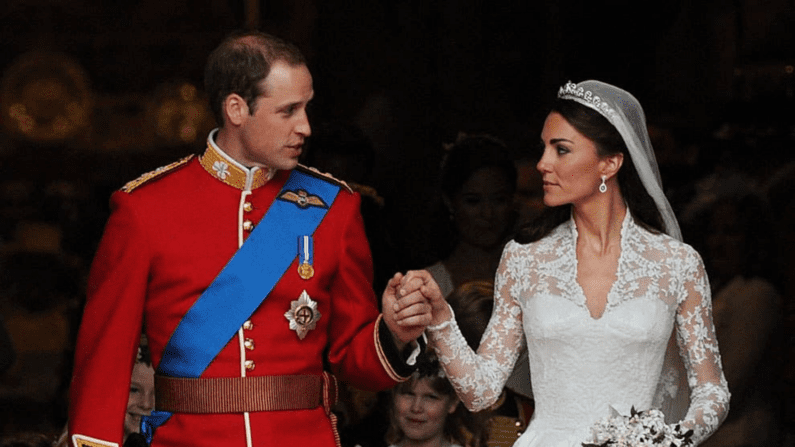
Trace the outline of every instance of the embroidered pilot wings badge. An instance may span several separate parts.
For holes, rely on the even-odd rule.
[[[301,208],[305,208],[312,206],[323,208],[328,208],[327,204],[318,196],[309,194],[304,190],[300,189],[296,191],[284,191],[278,198],[282,200],[294,203]]]

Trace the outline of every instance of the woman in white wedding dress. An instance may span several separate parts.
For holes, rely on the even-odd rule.
[[[596,80],[563,86],[542,130],[543,155],[537,166],[544,179],[545,220],[519,233],[505,248],[496,277],[494,312],[476,354],[468,347],[447,304],[426,272],[410,272],[403,281],[403,293],[420,279],[424,296],[430,297],[434,320],[426,332],[463,404],[475,411],[488,408],[499,396],[521,349],[527,344],[536,408],[529,428],[514,445],[522,447],[579,447],[590,439],[590,427],[614,409],[626,414],[631,409],[663,408],[667,415],[692,432],[696,446],[716,429],[728,413],[729,397],[713,326],[709,283],[699,254],[681,240],[679,226],[663,191],[641,106],[630,93]],[[681,358],[690,390],[676,387],[676,364]],[[679,415],[666,399],[676,395],[687,398]]]

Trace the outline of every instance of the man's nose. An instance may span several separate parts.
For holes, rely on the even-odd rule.
[[[308,116],[305,110],[301,112],[301,117],[300,117],[295,129],[296,133],[297,133],[305,137],[311,136],[311,127],[309,121]]]

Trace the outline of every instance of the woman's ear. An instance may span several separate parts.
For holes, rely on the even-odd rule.
[[[623,164],[624,156],[621,152],[617,154],[611,155],[600,160],[600,175],[606,177],[607,180],[615,176],[618,172]]]
[[[460,400],[457,396],[453,396],[455,397],[452,397],[448,407],[448,414],[450,414],[454,413],[460,404]]]

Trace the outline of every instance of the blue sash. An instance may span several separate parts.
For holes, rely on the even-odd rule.
[[[273,204],[242,246],[215,279],[184,316],[165,347],[158,369],[159,374],[173,377],[198,378],[244,323],[262,303],[298,255],[296,245],[299,237],[313,234],[338,194],[340,186],[294,169]]]

